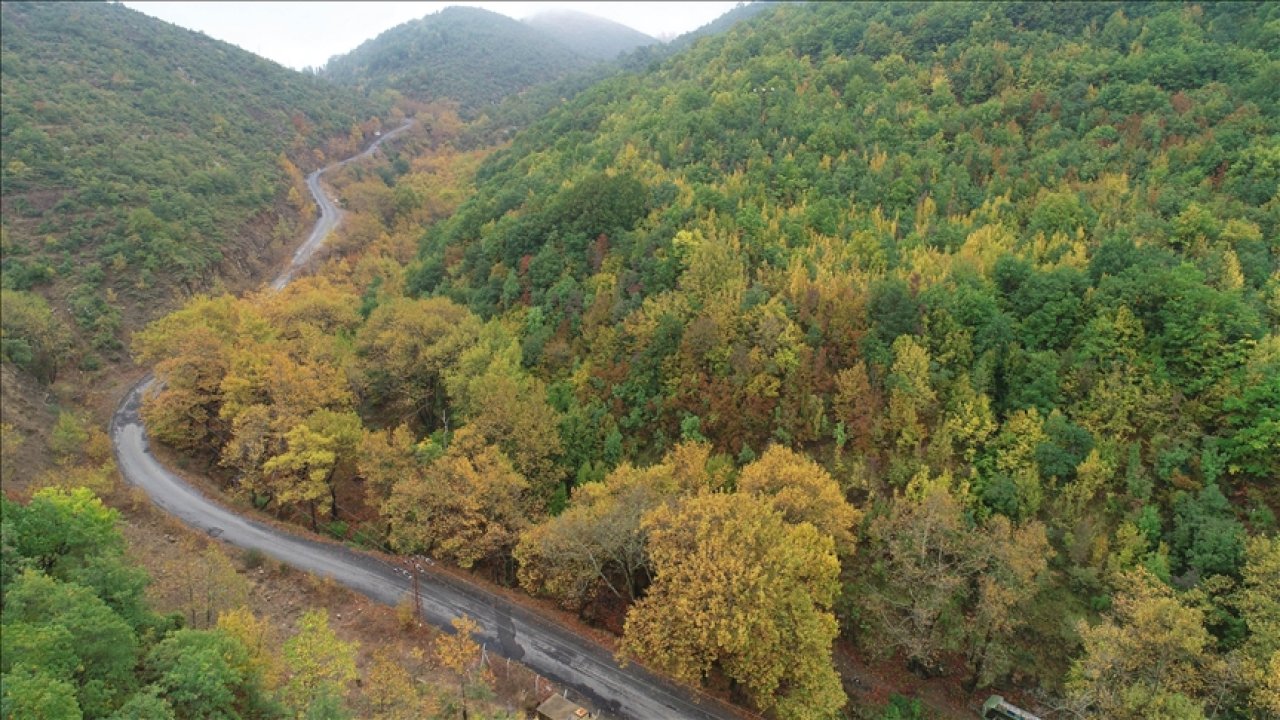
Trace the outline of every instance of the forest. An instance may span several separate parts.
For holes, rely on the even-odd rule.
[[[457,102],[464,117],[474,118],[506,97],[582,69],[595,61],[548,31],[485,9],[464,7],[452,7],[391,29],[344,55],[332,58],[316,74],[337,84],[371,92],[390,91],[419,101],[450,100]]]
[[[501,145],[479,144],[486,125],[441,102],[419,107],[422,131],[369,166],[347,166],[333,181],[348,213],[324,267],[277,293],[201,294],[133,335],[132,354],[162,381],[142,409],[151,437],[205,466],[238,501],[359,546],[428,555],[555,604],[618,636],[618,654],[773,718],[906,717],[854,704],[837,660],[843,652],[978,693],[1015,696],[1047,717],[1131,720],[1280,717],[1280,90],[1280,5],[1112,3],[778,3],[668,54],[647,48],[552,104]],[[33,331],[18,355],[56,355],[60,334]],[[49,308],[23,301],[23,327],[42,327]]]
[[[3,183],[3,288],[15,297],[30,291],[68,310],[59,317],[81,351],[78,365],[89,372],[128,354],[122,346],[129,330],[155,317],[149,307],[249,275],[283,248],[309,219],[304,173],[363,144],[389,107],[277,65],[231,45],[161,22],[117,4],[7,3],[3,3],[3,108],[0,112],[0,179]],[[6,352],[6,358],[31,368],[21,354]],[[29,342],[7,331],[6,342]]]

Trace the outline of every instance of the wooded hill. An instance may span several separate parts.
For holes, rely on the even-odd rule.
[[[216,277],[244,278],[278,255],[300,233],[309,203],[302,173],[363,143],[377,128],[377,108],[348,91],[282,67],[233,46],[109,3],[5,3],[0,8],[3,25],[3,105],[0,117],[0,177],[3,181],[3,287],[14,292],[34,290],[56,300],[59,317],[70,321],[93,348],[87,359],[90,367],[118,351],[121,327],[152,318],[173,296],[208,287]],[[5,343],[19,340],[7,332]]]
[[[392,90],[416,101],[455,100],[463,117],[472,117],[506,97],[527,88],[565,76],[594,62],[538,28],[490,11],[466,7],[451,7],[391,29],[344,55],[331,58],[320,71],[320,76],[341,85],[371,93]]]
[[[408,271],[377,255],[267,298],[200,298],[140,336],[138,351],[167,384],[145,410],[153,435],[189,451],[213,447],[246,496],[278,511],[352,504],[378,542],[480,568],[608,624],[623,607],[622,652],[784,719],[851,713],[830,657],[833,641],[969,688],[1019,689],[1042,708],[1085,718],[1246,717],[1280,713],[1280,540],[1276,540],[1280,463],[1280,73],[1279,10],[1266,4],[815,4],[777,6],[646,69],[613,75],[556,107],[483,164],[457,212],[428,228]],[[360,190],[387,230],[376,251],[407,233],[425,176],[406,160]]]
[[[622,24],[588,14],[569,10],[548,10],[536,14],[524,20],[526,24],[545,33],[580,55],[597,60],[611,60],[634,49],[658,43],[657,39]]]

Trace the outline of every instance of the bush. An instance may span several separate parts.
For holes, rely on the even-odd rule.
[[[263,566],[266,560],[265,554],[260,550],[256,548],[251,548],[244,553],[244,565],[246,569],[251,570],[259,568]]]
[[[345,522],[340,520],[336,520],[326,525],[326,532],[334,538],[338,540],[346,540],[350,526]]]

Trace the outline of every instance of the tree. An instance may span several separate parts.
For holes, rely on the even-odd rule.
[[[359,473],[365,482],[365,502],[379,509],[380,514],[397,483],[419,471],[420,463],[415,455],[416,442],[407,425],[401,424],[393,430],[379,431],[365,431],[358,453],[357,464]]]
[[[245,649],[243,674],[260,678],[265,689],[272,690],[278,685],[283,671],[277,645],[269,621],[257,617],[246,607],[241,607],[219,613],[216,627],[221,632],[237,640]]]
[[[838,630],[830,610],[838,587],[839,564],[834,551],[834,541],[807,523],[792,525],[765,500],[745,494],[706,494],[687,499],[674,506],[661,506],[644,517],[656,578],[647,595],[634,606],[627,617],[621,653],[649,661],[684,682],[700,682],[717,667],[741,687],[758,709],[775,712],[780,718],[834,717],[846,700],[830,660],[831,645]]]
[[[341,641],[329,626],[327,610],[308,610],[298,621],[298,632],[282,645],[285,663],[290,675],[283,692],[286,702],[300,714],[314,702],[323,697],[339,699],[345,695],[347,684],[358,677],[355,662],[357,643]]]
[[[79,458],[82,451],[89,438],[88,430],[84,426],[84,421],[74,413],[60,411],[56,422],[50,433],[49,446],[61,464],[70,464]]]
[[[880,393],[870,383],[865,364],[860,362],[853,366],[839,371],[835,378],[835,392],[832,403],[835,414],[843,423],[855,450],[864,453],[871,450],[875,438],[876,420],[879,416],[883,406],[883,400]]]
[[[1172,548],[1181,568],[1198,576],[1216,574],[1235,575],[1244,559],[1245,529],[1236,519],[1231,505],[1216,484],[1207,484],[1197,495],[1178,493],[1174,500],[1174,522],[1171,536]]]
[[[268,459],[262,465],[263,472],[272,477],[272,483],[277,489],[276,499],[282,503],[307,503],[311,511],[312,530],[317,529],[315,502],[328,496],[330,503],[330,518],[337,520],[337,477],[340,472],[351,473],[362,436],[362,425],[359,417],[352,411],[338,412],[321,408],[308,415],[305,420],[288,430],[284,436],[286,448],[283,452]]]
[[[0,360],[11,362],[29,372],[40,382],[51,385],[57,378],[57,373],[72,345],[70,332],[64,323],[53,314],[47,302],[37,294],[0,288]]]
[[[156,645],[147,656],[145,670],[178,717],[205,717],[209,718],[274,715],[273,709],[263,696],[260,677],[245,672],[251,667],[246,649],[236,638],[220,631],[183,629],[172,633]]]
[[[446,375],[447,391],[469,427],[490,443],[497,446],[510,459],[513,466],[530,484],[534,497],[546,503],[560,483],[560,473],[553,460],[561,451],[558,429],[560,422],[559,413],[548,403],[545,384],[522,369],[520,346],[495,322],[482,330],[480,342],[462,354],[452,372]]]
[[[1213,640],[1205,628],[1203,612],[1182,603],[1167,586],[1140,568],[1126,575],[1109,617],[1094,627],[1081,621],[1077,628],[1083,643],[1083,655],[1073,663],[1067,684],[1069,697],[1085,716],[1121,720],[1160,717],[1202,717],[1204,694],[1211,678],[1220,672],[1220,660],[1212,654]]]
[[[374,652],[372,664],[364,684],[364,693],[370,705],[375,720],[416,720],[422,717],[434,715],[438,710],[433,699],[420,693],[413,679],[398,659],[386,648],[380,648]]]
[[[488,681],[488,670],[482,664],[481,645],[474,640],[473,636],[479,629],[479,625],[465,614],[451,621],[453,634],[443,633],[437,636],[435,643],[436,654],[441,664],[458,678],[459,686],[459,697],[462,703],[462,713],[464,720],[468,717],[466,702],[468,686],[479,680]]]
[[[601,587],[618,597],[633,601],[652,578],[640,519],[659,504],[676,495],[670,467],[661,465],[640,471],[625,463],[610,473],[602,483],[589,483],[575,489],[570,507],[562,513],[524,531],[512,555],[519,564],[518,577],[522,587],[533,593],[550,595],[568,607],[582,609]]]
[[[153,684],[136,693],[113,715],[111,720],[178,720],[170,703],[160,695],[161,689]]]
[[[76,690],[76,697],[82,711],[94,717],[108,714],[129,696],[137,685],[133,671],[138,655],[138,642],[131,627],[89,589],[72,583],[63,583],[28,569],[12,583],[5,596],[4,620],[6,635],[9,627],[21,623],[35,626],[60,626],[66,634],[47,635],[62,652],[71,654],[50,664],[48,652],[53,650],[39,649],[37,656],[49,666],[73,668],[69,679]],[[26,663],[24,657],[6,649],[3,662],[7,667]],[[49,648],[44,642],[26,646],[30,652],[37,652],[37,648]],[[69,642],[58,642],[57,637],[69,639]]]
[[[196,326],[174,341],[173,356],[156,363],[154,372],[160,380],[145,396],[142,413],[150,435],[178,449],[193,453],[208,453],[225,443],[229,428],[219,413],[222,398],[221,385],[228,371],[226,342],[210,329]]]
[[[22,718],[33,720],[80,720],[83,716],[76,697],[75,687],[69,682],[40,668],[19,664],[3,675],[0,684],[0,715],[8,720]]]
[[[447,451],[428,465],[401,479],[394,487],[382,510],[384,519],[389,523],[391,543],[401,551],[433,553],[469,568],[478,561],[504,556],[515,543],[519,533],[527,523],[528,511],[525,495],[528,485],[501,451],[467,427],[455,434]]]
[[[866,647],[879,649],[881,655],[902,650],[911,664],[930,672],[936,669],[941,652],[955,647],[963,624],[963,608],[974,576],[985,565],[978,548],[979,538],[966,521],[963,506],[947,473],[934,477],[922,470],[892,502],[886,511],[872,520],[862,565],[871,571],[855,600],[870,621],[870,634],[860,639]]]
[[[1012,412],[988,447],[988,457],[984,459],[983,498],[987,505],[1015,520],[1020,520],[1032,517],[1037,513],[1044,499],[1044,488],[1036,452],[1049,439],[1043,429],[1043,423],[1036,409],[1033,407]]]
[[[1043,588],[1051,550],[1044,526],[1035,520],[1018,527],[1002,516],[994,516],[982,530],[982,551],[987,563],[976,575],[977,589],[969,621],[966,625],[966,654],[971,672],[971,688],[989,685],[1007,673],[1013,665],[1018,643],[1017,633],[1028,625],[1031,615],[1031,603]]]
[[[641,519],[654,508],[684,496],[724,487],[723,473],[711,467],[710,445],[699,443],[682,443],[669,451],[660,463],[641,470],[625,463],[614,470],[601,482],[586,483],[575,489],[569,509],[524,531],[513,554],[519,565],[518,578],[527,591],[553,596],[566,606],[581,610],[602,588],[627,601],[635,601],[652,580],[652,568],[646,548],[646,536]]]
[[[462,353],[475,343],[480,328],[479,321],[466,309],[444,298],[417,300],[401,298],[379,305],[356,334],[356,349],[364,379],[363,395],[374,405],[386,407],[398,423],[414,420],[428,428],[449,427],[443,377],[455,364]]]
[[[26,507],[11,509],[17,554],[29,559],[37,569],[66,578],[73,569],[86,563],[90,557],[103,554],[120,554],[123,550],[123,539],[116,527],[119,517],[118,511],[107,507],[89,490],[82,488],[71,489],[47,488],[36,492]]]
[[[1249,690],[1249,704],[1261,713],[1280,714],[1280,538],[1259,536],[1250,539],[1245,549],[1245,562],[1243,570],[1243,584],[1234,602],[1249,631],[1249,635],[1240,651],[1243,660],[1245,680]]]
[[[241,607],[248,601],[248,581],[239,575],[231,561],[217,545],[211,543],[202,549],[195,542],[184,542],[180,547],[180,552],[163,561],[164,569],[152,587],[152,595],[163,597],[164,607],[177,609],[186,617],[188,627],[207,629],[214,626],[222,613]]]
[[[852,554],[855,544],[853,529],[862,516],[846,499],[838,483],[820,466],[812,460],[780,445],[773,445],[757,460],[743,468],[737,483],[738,491],[766,499],[791,523],[809,522],[821,532],[831,536],[835,541],[838,552],[842,555]]]
[[[154,365],[158,381],[143,402],[143,415],[149,429],[158,439],[188,451],[210,451],[224,444],[233,415],[223,413],[224,390],[222,386],[231,368],[231,359],[238,345],[252,346],[265,341],[272,330],[253,304],[225,295],[217,297],[195,296],[177,311],[155,321],[133,336],[133,349],[139,363]]]
[[[918,457],[928,436],[928,430],[937,409],[937,396],[930,383],[930,358],[928,350],[909,335],[900,335],[893,342],[892,348],[894,360],[885,383],[888,390],[888,412],[885,426],[897,458],[906,463]]]

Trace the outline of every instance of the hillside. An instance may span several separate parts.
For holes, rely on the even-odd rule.
[[[371,93],[392,90],[417,101],[448,99],[458,102],[462,116],[471,117],[509,96],[537,84],[553,80],[589,64],[592,60],[577,54],[542,31],[497,13],[467,7],[452,7],[390,29],[347,54],[331,58],[319,74],[325,79]]]
[[[375,131],[374,108],[345,90],[279,66],[237,48],[113,4],[23,3],[3,3],[3,95],[0,173],[3,180],[3,286],[9,290],[43,292],[90,347],[89,367],[117,354],[122,329],[153,317],[176,293],[187,294],[221,279],[241,281],[275,257],[300,229],[306,194],[300,174]]]
[[[561,416],[562,472],[583,480],[623,459],[656,464],[681,441],[702,440],[746,466],[777,442],[821,461],[868,514],[857,558],[842,563],[848,582],[837,606],[848,641],[930,672],[1006,684],[1009,667],[1036,668],[1026,679],[1115,717],[1141,717],[1174,695],[1200,708],[1247,702],[1213,700],[1201,689],[1152,681],[1162,700],[1116,699],[1134,681],[1104,661],[1106,633],[1146,633],[1136,623],[1142,599],[1167,598],[1205,641],[1186,668],[1270,658],[1260,622],[1235,610],[1276,529],[1280,389],[1277,158],[1276,9],[1259,5],[819,5],[776,7],[645,72],[612,76],[554,109],[479,170],[476,193],[451,219],[428,230],[408,285],[420,295],[448,298],[517,329],[523,365],[545,382]],[[1046,565],[1014,583],[996,635],[965,636],[993,599],[976,585],[1006,551],[966,544],[1010,530],[1044,536]],[[904,547],[898,538],[914,523],[952,523],[929,547]],[[653,634],[637,639],[642,657],[683,659]],[[540,566],[530,588],[568,592]],[[948,578],[926,597],[910,589],[924,578]],[[943,567],[919,565],[933,551],[956,559]],[[555,562],[531,549],[517,552],[522,562]],[[604,502],[594,490],[576,523]],[[695,518],[665,515],[662,529]]]
[[[584,57],[600,60],[610,60],[637,48],[658,43],[656,39],[625,25],[585,13],[568,10],[550,10],[535,14],[523,22],[537,29]]]
[[[655,53],[559,99],[472,172],[476,154],[386,158],[347,187],[365,249],[276,295],[199,297],[138,335],[134,349],[165,387],[142,408],[153,438],[219,467],[230,491],[259,507],[358,539],[478,571],[554,602],[619,635],[619,653],[775,718],[875,717],[885,696],[849,667],[872,664],[969,712],[995,691],[1047,717],[1248,719],[1279,714],[1280,530],[1280,174],[1280,10],[1265,4],[778,3],[671,56]],[[407,238],[421,234],[416,260],[402,266]],[[431,208],[441,186],[451,201]]]

